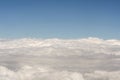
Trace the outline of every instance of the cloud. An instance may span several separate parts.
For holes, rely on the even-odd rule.
[[[34,67],[30,66],[26,65],[28,66],[24,66],[19,70],[15,72],[15,71],[10,70],[3,66],[0,66],[0,79],[3,80],[84,80],[83,76],[82,75],[82,74],[74,72],[61,71],[49,70],[46,69],[41,67]]]
[[[50,55],[54,56],[52,55],[65,56],[74,55],[95,54],[101,54],[120,55],[120,40],[105,40],[97,38],[89,38],[85,39],[78,39],[74,40],[70,39],[72,40],[56,39],[44,39],[46,40],[38,39],[26,39],[10,40],[1,40],[0,43],[0,48],[1,52],[0,52],[2,56],[2,52],[5,56],[5,54],[14,54],[18,53],[16,54],[32,55]],[[25,52],[21,52],[21,50],[23,51]]]
[[[120,78],[119,74],[120,76],[120,71],[109,72],[105,71],[96,71],[93,73],[86,73],[85,76],[86,80],[119,80]]]
[[[120,76],[119,78],[120,72],[120,40],[113,39],[109,40],[105,40],[97,38],[93,38],[89,37],[91,38],[77,39],[26,39],[28,38],[24,39],[4,40],[0,39],[0,80],[120,80]]]
[[[42,67],[36,67],[25,65],[27,66],[23,66],[20,70],[16,71],[9,70],[9,69],[3,66],[0,66],[0,79],[3,80],[120,80],[120,71],[109,72],[105,71],[96,71],[92,73],[87,73],[83,74],[76,72],[60,71],[54,70],[50,70],[46,68]]]

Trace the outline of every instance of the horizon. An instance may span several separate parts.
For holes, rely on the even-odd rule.
[[[107,40],[120,40],[120,39],[114,38],[105,38],[93,37],[89,37],[75,38],[53,38],[55,37],[49,38],[39,38],[27,37],[24,37],[20,38],[0,38],[0,40],[18,40],[25,39],[38,40],[75,40],[88,39],[94,39],[92,40],[96,39]]]

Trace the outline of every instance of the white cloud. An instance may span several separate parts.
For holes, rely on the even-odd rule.
[[[84,39],[24,39],[4,40],[0,40],[0,80],[120,80],[120,76],[119,78],[120,72],[120,40],[105,40],[97,38],[88,38]]]
[[[39,67],[25,66],[23,67],[19,70],[15,72],[15,71],[10,70],[5,67],[1,66],[0,69],[0,79],[3,80],[84,80],[83,76],[82,75],[82,74],[74,72],[60,71],[50,70],[44,69],[46,68]]]
[[[44,40],[36,39],[26,39],[10,40],[1,40],[0,43],[0,48],[1,52],[0,52],[2,56],[2,53],[14,54],[18,53],[16,54],[34,55],[62,55],[60,56],[74,55],[91,54],[107,54],[120,55],[120,40],[105,40],[97,38],[88,38],[86,39],[69,40],[57,39],[48,39]],[[24,52],[21,52],[22,49]],[[24,53],[25,51],[27,53]]]
[[[120,71],[109,72],[105,71],[96,71],[92,73],[88,73],[82,74],[78,72],[74,72],[62,71],[50,70],[46,68],[42,67],[25,66],[24,66],[20,69],[18,71],[14,71],[10,70],[7,68],[3,66],[0,66],[0,80],[120,80]]]
[[[109,72],[105,71],[96,71],[93,73],[87,73],[85,74],[85,78],[88,80],[120,80],[120,76],[118,75],[120,75],[120,71]]]

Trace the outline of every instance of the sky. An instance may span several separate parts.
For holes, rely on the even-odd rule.
[[[96,37],[106,39],[120,39],[120,13],[120,0],[0,0],[0,38],[73,38],[77,38]]]

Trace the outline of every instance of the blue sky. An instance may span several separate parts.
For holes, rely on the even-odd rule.
[[[105,39],[112,39],[110,38],[120,39],[120,0],[0,0],[0,38],[80,38],[93,37],[97,37]]]

